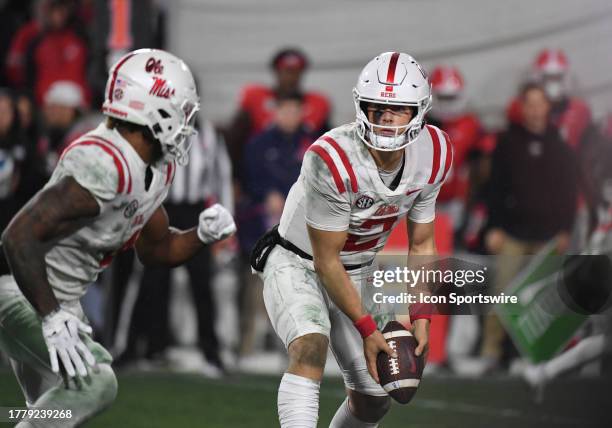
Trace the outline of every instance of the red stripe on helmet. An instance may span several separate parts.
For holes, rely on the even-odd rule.
[[[386,83],[390,84],[394,84],[395,74],[400,53],[394,52],[391,57],[388,70],[387,75]]]
[[[115,67],[113,71],[113,74],[111,83],[109,86],[108,98],[111,103],[113,100],[113,95],[115,84],[117,77],[119,69],[124,65],[126,61],[135,55],[136,54],[132,53],[124,57]]]
[[[321,139],[329,143],[335,150],[338,154],[345,168],[348,173],[350,178],[351,188],[354,194],[358,192],[358,185],[356,177],[354,171],[346,153],[334,139],[328,136],[322,136]]]
[[[431,175],[428,181],[428,184],[433,184],[440,168],[441,146],[438,135],[435,129],[428,125],[426,127],[431,137],[433,145],[433,157],[432,170]]]
[[[338,190],[342,195],[346,190],[345,186],[342,180],[338,170],[331,157],[324,148],[316,144],[312,144],[308,151],[312,151],[318,155],[326,164],[328,168],[331,172],[335,183]]]

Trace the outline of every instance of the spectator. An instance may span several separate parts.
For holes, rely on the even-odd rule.
[[[80,87],[87,105],[89,101],[89,88],[86,80],[88,51],[86,41],[81,36],[73,23],[74,9],[73,1],[68,0],[49,0],[48,11],[44,21],[44,27],[30,43],[26,55],[26,84],[33,89],[35,100],[39,105],[43,103],[45,94],[55,81],[71,81]]]
[[[15,103],[10,93],[5,90],[0,90],[0,202],[2,209],[0,209],[0,231],[4,230],[10,220],[20,207],[16,194],[19,178],[20,166],[25,157],[25,147],[19,125]]]
[[[246,86],[242,92],[239,109],[226,132],[226,137],[236,177],[242,169],[242,158],[247,141],[266,128],[274,119],[274,100],[280,96],[295,92],[300,92],[302,77],[308,66],[308,60],[302,52],[296,49],[290,48],[279,51],[273,58],[271,62],[271,67],[274,71],[276,80],[274,88],[256,84]],[[330,104],[326,97],[315,92],[304,92],[303,122],[314,132],[320,134],[329,128]]]
[[[245,188],[239,220],[239,236],[242,249],[251,249],[257,238],[272,226],[279,222],[287,195],[300,172],[303,155],[315,138],[303,121],[304,100],[301,94],[294,92],[278,96],[273,116],[273,123],[249,142],[245,148],[244,161],[244,178]],[[251,275],[249,266],[245,266],[246,272],[244,283],[243,337],[241,354],[245,355],[250,353],[268,325],[265,315],[261,288],[262,284],[258,277]]]
[[[19,117],[16,104],[10,92],[0,88],[0,149],[18,163],[22,162],[25,156],[24,140],[19,121]]]
[[[5,62],[5,73],[8,81],[14,88],[23,88],[26,84],[26,58],[28,47],[32,42],[40,33],[45,25],[44,21],[48,13],[50,0],[36,0],[34,3],[34,17],[30,20],[22,25],[14,31],[6,57],[1,59]],[[10,25],[15,23],[12,15],[9,15],[8,11],[4,10],[3,15],[11,18],[6,24]],[[21,5],[27,2],[19,2]]]
[[[78,121],[82,113],[82,108],[84,101],[82,92],[80,86],[70,81],[57,81],[52,84],[44,95],[44,104],[42,112],[43,118],[43,124],[42,135],[37,144],[37,153],[42,164],[40,165],[41,171],[48,178],[55,167],[61,153],[65,147],[69,142],[67,138],[71,129]]]
[[[518,256],[535,253],[549,241],[555,239],[558,253],[563,254],[569,245],[569,235],[573,225],[576,208],[577,188],[577,166],[570,148],[565,144],[550,121],[551,103],[543,87],[535,83],[527,83],[521,91],[519,98],[522,120],[520,124],[514,123],[498,136],[491,163],[491,174],[488,191],[489,229],[484,240],[490,253],[505,256],[498,264],[496,287],[499,292],[509,284],[523,264]],[[502,344],[505,337],[503,329],[495,316],[489,315],[485,321],[482,354],[492,366],[496,365],[502,356]]]
[[[245,180],[245,194],[258,209],[255,210],[260,213],[258,230],[254,231],[255,239],[260,236],[270,227],[278,223],[286,197],[292,185],[299,175],[303,155],[307,149],[316,137],[310,131],[302,121],[303,113],[303,97],[298,93],[290,93],[278,97],[275,110],[273,124],[250,141],[245,148],[244,162]]]
[[[19,118],[19,123],[23,134],[29,144],[33,144],[38,139],[37,112],[31,98],[27,93],[22,91],[23,92],[18,93],[16,99],[16,106]]]
[[[546,49],[539,53],[535,60],[529,77],[530,81],[539,82],[544,88],[551,103],[551,122],[559,131],[564,141],[573,149],[577,149],[582,142],[592,125],[591,111],[585,101],[571,94],[570,82],[569,63],[564,52],[560,50]],[[520,100],[513,99],[507,109],[507,114],[510,121],[514,123],[521,123],[521,115]]]

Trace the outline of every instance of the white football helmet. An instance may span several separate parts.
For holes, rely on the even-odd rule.
[[[539,53],[534,62],[532,68],[532,79],[543,84],[545,90],[549,98],[554,102],[556,102],[567,96],[570,89],[569,72],[569,63],[567,57],[563,51],[559,49],[544,49]]]
[[[463,77],[458,68],[453,66],[439,65],[430,73],[430,81],[432,86],[433,104],[431,116],[441,121],[452,120],[460,116],[466,111],[467,105],[467,98],[465,94],[465,85]]]
[[[362,71],[353,92],[359,136],[365,144],[374,149],[384,151],[395,151],[403,148],[417,139],[424,125],[425,115],[431,108],[431,87],[426,74],[419,64],[409,54],[394,52],[387,52],[379,55],[369,62]],[[372,124],[368,119],[365,109],[368,103],[394,105],[402,105],[414,107],[415,113],[411,121],[405,126],[393,126]],[[395,129],[395,136],[378,135],[375,131],[377,129]]]
[[[164,163],[174,160],[181,165],[187,164],[191,135],[195,134],[193,122],[200,105],[193,76],[186,64],[179,58],[163,50],[151,49],[139,49],[125,55],[111,67],[105,91],[105,100],[103,104],[103,113],[108,116],[139,125],[147,126],[161,145]]]

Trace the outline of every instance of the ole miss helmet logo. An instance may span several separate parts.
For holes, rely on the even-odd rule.
[[[149,92],[150,95],[156,96],[160,98],[164,98],[168,99],[175,95],[175,89],[169,86],[165,79],[157,78],[159,77],[153,77],[154,82]]]
[[[147,73],[162,74],[164,69],[163,64],[162,66],[161,60],[152,57],[147,60],[145,67],[145,70]]]

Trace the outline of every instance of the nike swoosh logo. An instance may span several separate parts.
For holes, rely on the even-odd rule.
[[[407,192],[406,195],[410,195],[411,194],[422,190],[422,188],[417,189],[413,190]]]

